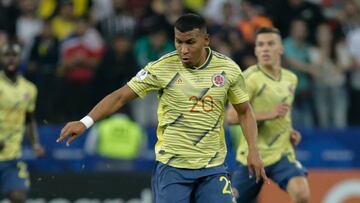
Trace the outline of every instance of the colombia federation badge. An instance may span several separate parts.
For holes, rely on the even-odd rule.
[[[217,86],[215,87],[220,87],[224,86],[225,82],[225,77],[223,75],[219,74],[214,74],[212,78],[213,85]]]

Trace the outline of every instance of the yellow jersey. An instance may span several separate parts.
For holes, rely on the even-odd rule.
[[[281,74],[278,80],[274,79],[271,75],[266,72],[257,65],[255,65],[248,68],[244,73],[246,80],[250,102],[253,108],[254,112],[271,112],[275,106],[283,102],[292,105],[294,98],[294,93],[297,83],[297,76],[288,70],[281,68]],[[290,141],[290,133],[292,128],[291,113],[289,112],[285,115],[286,116],[260,122],[257,122],[258,128],[258,136],[257,143],[260,153],[260,154],[265,166],[271,165],[280,159],[282,155],[286,155],[291,159],[295,159],[295,153]],[[241,136],[240,143],[237,152],[237,160],[246,165],[247,161],[248,148],[244,136]]]
[[[25,120],[27,112],[33,112],[35,108],[37,90],[34,84],[31,83],[21,76],[18,76],[17,81],[14,83],[5,76],[4,72],[0,72],[0,141],[3,141],[5,144],[4,150],[0,151],[0,161],[9,160],[13,159],[20,158],[21,154],[21,148],[25,126]]]
[[[156,160],[162,163],[178,168],[195,169],[213,167],[223,164],[227,152],[223,127],[225,106],[227,100],[234,104],[242,103],[248,101],[248,97],[244,78],[240,69],[236,63],[229,58],[208,48],[208,56],[205,63],[199,67],[189,68],[185,68],[181,62],[177,53],[173,52],[162,57],[158,60],[150,63],[126,84],[139,96],[143,97],[150,91],[154,90],[158,92],[159,105],[158,108],[158,115],[157,142],[155,148]]]

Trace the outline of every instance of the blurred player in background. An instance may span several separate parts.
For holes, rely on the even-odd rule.
[[[158,61],[151,62],[124,86],[107,96],[95,106],[89,114],[79,121],[69,122],[62,130],[58,142],[68,138],[67,144],[71,143],[96,121],[112,114],[129,101],[138,97],[143,97],[151,91],[158,91],[159,104],[158,109],[159,122],[157,132],[158,139],[155,149],[157,163],[152,182],[155,203],[187,202],[208,203],[215,202],[228,203],[234,201],[228,174],[224,165],[224,160],[227,153],[223,126],[225,106],[227,99],[233,104],[242,127],[248,144],[247,151],[248,155],[247,159],[252,172],[255,170],[256,178],[259,182],[261,176],[265,181],[269,181],[264,172],[263,164],[260,159],[256,143],[257,131],[256,122],[249,102],[244,79],[239,67],[229,58],[213,51],[209,47],[209,37],[206,30],[205,20],[200,16],[193,14],[186,14],[178,19],[175,24],[175,45],[177,50],[161,57]]]
[[[25,203],[30,183],[26,164],[21,161],[22,142],[25,129],[29,137],[36,156],[40,156],[44,154],[44,150],[39,143],[34,116],[35,105],[37,90],[33,84],[18,74],[20,59],[21,49],[19,45],[12,43],[8,43],[0,48],[0,60],[3,71],[0,72],[0,189],[3,195],[10,199],[11,203]]]
[[[257,142],[260,153],[264,163],[266,172],[272,180],[288,193],[293,201],[297,203],[305,203],[309,202],[310,193],[305,169],[301,165],[295,158],[294,146],[300,142],[301,137],[299,133],[292,128],[291,113],[291,108],[294,98],[294,93],[297,83],[297,78],[295,74],[281,67],[281,56],[284,52],[279,31],[275,28],[269,28],[265,27],[259,29],[256,34],[255,49],[255,54],[259,64],[249,67],[244,73],[246,80],[251,104],[254,110],[259,130],[259,136]],[[245,202],[249,203],[254,202],[262,187],[262,183],[256,183],[255,178],[249,178],[246,156],[247,156],[247,146],[243,139],[240,139],[237,155],[238,166],[232,177],[233,190],[238,202]],[[229,123],[234,124],[238,123],[237,113],[233,108],[229,108],[227,114]]]

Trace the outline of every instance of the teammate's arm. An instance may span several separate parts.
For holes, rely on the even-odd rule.
[[[38,157],[43,155],[45,152],[39,141],[38,130],[37,132],[36,122],[34,114],[34,112],[30,112],[26,113],[26,126],[31,145],[35,153]]]
[[[95,122],[112,114],[119,110],[123,106],[128,102],[133,99],[137,98],[137,94],[127,85],[126,85],[113,92],[105,97],[92,109],[88,115],[92,118],[94,122]],[[71,136],[66,143],[68,145],[74,140],[82,134],[86,129],[86,127],[83,122],[79,121],[74,121],[66,124],[65,127],[61,131],[61,133],[57,141],[58,142],[62,141],[69,136]]]
[[[255,117],[256,121],[262,121],[274,119],[276,118],[285,116],[288,111],[290,110],[290,106],[286,103],[280,103],[274,107],[272,111],[266,112],[254,112]],[[237,124],[238,124],[238,117],[236,111],[233,107],[230,106],[227,111],[227,120],[230,125]]]
[[[260,175],[266,183],[269,183],[269,179],[267,177],[265,172],[263,163],[260,158],[259,151],[258,151],[256,139],[257,139],[257,127],[256,122],[250,103],[247,101],[239,104],[233,104],[233,106],[237,114],[238,121],[240,124],[249,147],[248,161],[249,175],[252,176],[253,174],[253,170],[255,170],[256,176],[256,181],[257,183],[260,179]]]

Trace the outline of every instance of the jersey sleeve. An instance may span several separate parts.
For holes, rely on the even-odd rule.
[[[37,88],[35,86],[32,86],[31,90],[30,88],[30,98],[29,103],[26,110],[27,113],[30,113],[35,111],[36,102],[37,94]]]
[[[229,99],[229,101],[233,104],[237,104],[245,102],[249,100],[249,95],[248,97],[247,89],[244,77],[240,69],[239,68],[235,78],[230,86],[228,93]]]
[[[148,64],[145,68],[140,70],[127,84],[138,96],[142,98],[146,96],[150,91],[158,90],[161,89],[161,84],[159,78],[159,68],[154,67],[150,64]]]
[[[293,78],[294,89],[296,89],[298,84],[298,77],[294,74],[293,73],[294,80]]]
[[[245,79],[247,87],[247,92],[250,100],[252,100],[252,99],[256,93],[257,89],[256,80],[252,79],[254,78],[246,77],[245,75]]]

